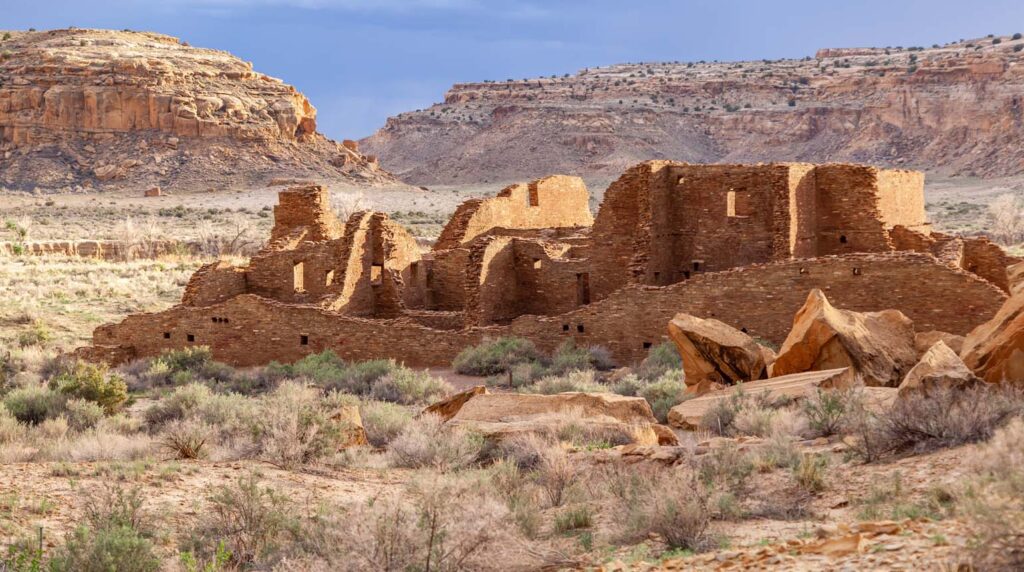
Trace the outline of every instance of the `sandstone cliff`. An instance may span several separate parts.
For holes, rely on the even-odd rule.
[[[253,70],[252,64],[221,51],[191,47],[175,38],[157,33],[74,29],[33,32],[4,32],[0,44],[0,186],[17,189],[130,188],[158,185],[173,188],[214,188],[265,183],[272,177],[312,177],[371,183],[393,181],[392,176],[380,169],[375,158],[361,155],[355,142],[336,143],[316,132],[316,110],[296,88]]]
[[[384,128],[363,142],[365,148],[384,157],[384,166],[410,182],[426,184],[524,179],[549,173],[610,176],[641,160],[667,158],[698,162],[739,162],[793,160],[813,162],[848,161],[918,168],[943,174],[1012,175],[1024,171],[1022,112],[1024,94],[1024,41],[1017,36],[957,42],[930,48],[877,48],[820,50],[814,58],[772,61],[626,64],[585,70],[573,76],[458,84],[447,93],[443,104],[390,118]]]

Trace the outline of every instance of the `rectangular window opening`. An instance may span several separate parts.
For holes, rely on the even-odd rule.
[[[642,348],[645,349],[650,349],[652,346],[652,342],[646,341],[645,340],[642,344]]]
[[[586,272],[582,273],[577,273],[576,277],[577,279],[577,306],[588,305],[591,301],[591,296],[589,280],[589,273]]]
[[[193,342],[195,341],[195,337],[194,334],[187,334],[186,338],[188,342]]]
[[[578,333],[584,333],[585,330],[584,325],[585,324],[580,323],[582,324],[577,324],[576,328]]]
[[[170,339],[171,337],[171,333],[169,332],[163,332],[163,338],[166,339]]]
[[[562,331],[564,332],[568,332],[570,328],[569,324],[563,324],[562,327]]]
[[[727,217],[736,217],[736,191],[727,191]]]
[[[298,262],[293,264],[293,292],[300,292],[304,291],[304,262]]]
[[[300,345],[301,345],[305,346],[309,344],[309,336],[307,335],[300,335]]]

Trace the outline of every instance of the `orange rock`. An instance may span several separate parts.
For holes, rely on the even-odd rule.
[[[1015,294],[1007,300],[990,321],[980,325],[970,332],[965,339],[961,353],[964,363],[977,375],[986,381],[994,383],[1011,382],[1017,384],[1024,384],[1024,294]]]
[[[914,348],[913,322],[902,313],[895,310],[862,313],[838,309],[832,306],[820,290],[811,291],[804,306],[796,313],[792,329],[771,368],[771,377],[803,372],[850,366],[867,386],[896,386],[917,361],[917,354]]]
[[[421,414],[433,414],[437,415],[446,421],[454,417],[463,406],[473,397],[487,393],[487,387],[480,385],[455,394],[441,401],[434,403],[423,410]]]
[[[765,357],[761,347],[748,335],[715,319],[703,319],[680,312],[668,323],[668,332],[682,359],[686,384],[691,386],[706,382],[731,384],[760,379],[766,370]]]
[[[926,393],[930,390],[941,387],[946,388],[961,388],[976,384],[979,380],[954,351],[942,341],[937,341],[924,355],[921,359],[907,374],[899,387],[899,396],[905,396],[918,391],[922,391]]]

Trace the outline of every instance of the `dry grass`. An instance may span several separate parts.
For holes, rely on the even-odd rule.
[[[201,264],[200,260],[191,258],[113,262],[85,258],[56,256],[16,257],[0,257],[0,292],[4,293],[4,303],[0,309],[0,347],[6,347],[13,351],[23,345],[18,338],[44,328],[51,336],[44,343],[59,347],[67,347],[88,341],[94,328],[101,324],[121,319],[129,314],[162,310],[178,302],[189,277]]]

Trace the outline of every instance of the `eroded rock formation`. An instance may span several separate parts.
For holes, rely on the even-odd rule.
[[[11,188],[69,189],[87,187],[152,189],[219,188],[228,184],[264,184],[273,177],[311,177],[371,183],[395,180],[378,166],[376,159],[360,154],[354,144],[346,146],[327,139],[316,131],[316,109],[292,86],[253,70],[252,64],[221,51],[191,47],[176,38],[154,33],[73,29],[13,33],[0,46],[0,185]]]
[[[697,318],[686,314],[678,314],[668,323],[668,332],[681,357],[687,386],[693,386],[703,383],[732,384],[760,379],[765,372],[766,364],[760,346],[748,335],[717,320]]]
[[[938,388],[961,389],[977,383],[979,380],[954,351],[942,341],[937,341],[922,357],[918,363],[909,371],[899,386],[899,395],[904,396],[916,392],[928,392]]]
[[[694,162],[821,161],[856,161],[892,166],[909,166],[945,174],[1012,175],[1022,171],[1024,125],[1020,120],[1020,94],[1024,86],[1024,39],[1001,37],[962,41],[929,48],[873,48],[820,51],[813,59],[731,62],[673,62],[626,64],[587,69],[562,77],[455,84],[445,95],[443,103],[389,118],[386,125],[362,144],[382,157],[386,168],[417,184],[515,180],[556,172],[610,177],[642,159],[672,157]]]

